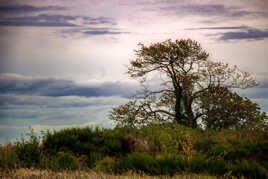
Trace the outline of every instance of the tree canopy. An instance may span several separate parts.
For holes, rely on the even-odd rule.
[[[128,73],[131,78],[139,80],[144,90],[138,95],[136,99],[129,101],[128,103],[112,109],[109,117],[120,125],[131,125],[136,126],[150,123],[173,122],[179,123],[193,128],[197,127],[197,120],[201,119],[207,126],[215,129],[229,127],[239,127],[250,123],[250,121],[263,121],[266,115],[260,111],[259,106],[248,99],[240,96],[232,90],[236,88],[244,89],[256,86],[257,83],[255,79],[250,73],[239,70],[236,66],[232,66],[227,63],[212,60],[208,53],[201,46],[198,42],[190,39],[184,39],[180,40],[167,40],[163,42],[150,44],[149,47],[143,44],[139,44],[139,49],[134,51],[136,58],[130,61],[128,68]],[[148,86],[148,76],[156,73],[160,75],[161,82],[154,88]]]

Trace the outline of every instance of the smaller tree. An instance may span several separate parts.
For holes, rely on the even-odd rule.
[[[200,102],[200,110],[202,110],[205,115],[202,116],[202,120],[208,128],[212,128],[218,130],[224,128],[233,128],[235,129],[240,128],[244,128],[244,127],[253,129],[255,128],[259,128],[264,125],[267,120],[267,116],[266,116],[265,112],[261,112],[259,105],[253,102],[246,97],[241,97],[236,93],[229,90],[228,88],[224,87],[216,86],[218,87],[211,88],[205,93],[203,93]]]

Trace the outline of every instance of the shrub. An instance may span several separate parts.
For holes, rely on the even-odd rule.
[[[103,129],[97,127],[94,129],[87,127],[85,128],[76,128],[66,129],[58,131],[55,131],[52,133],[48,131],[45,136],[45,138],[43,142],[44,150],[54,153],[61,151],[76,153],[78,155],[89,155],[93,152],[100,153],[105,156],[108,155],[112,156],[116,156],[121,155],[122,151],[123,151],[121,141],[121,135],[119,131],[115,129]]]
[[[91,152],[88,156],[86,160],[85,161],[88,167],[90,168],[94,168],[97,161],[102,160],[104,156],[103,155],[103,154],[96,152]]]
[[[55,155],[43,154],[41,155],[40,164],[40,168],[43,169],[49,169],[53,171],[58,171],[60,168],[57,156]]]
[[[14,147],[11,143],[9,143],[4,146],[0,146],[0,169],[4,169],[4,170],[8,169],[12,169],[20,167],[19,166],[19,162],[20,162],[17,154]]]
[[[257,163],[253,161],[249,161],[243,160],[241,162],[237,162],[237,164],[233,166],[232,170],[232,174],[239,177],[242,176],[249,178],[251,178],[266,179],[268,176],[267,170],[266,170]]]
[[[201,156],[193,156],[192,160],[190,161],[188,165],[189,165],[188,168],[189,168],[188,170],[193,173],[201,173],[207,170],[207,165],[205,157]]]
[[[231,153],[233,147],[232,146],[231,144],[219,144],[215,145],[212,149],[210,149],[208,153],[209,157],[223,157],[221,158],[225,159],[229,157],[226,155],[230,154],[230,151]]]
[[[74,170],[79,169],[80,165],[78,160],[77,159],[77,158],[72,155],[68,153],[59,153],[57,159],[59,170]]]
[[[15,145],[15,151],[19,159],[22,166],[20,167],[28,167],[26,168],[33,167],[37,167],[40,162],[41,154],[41,150],[39,145],[40,141],[40,140],[31,128],[30,131],[25,135],[29,137],[29,140],[26,141],[23,136],[21,139],[21,140],[16,142]]]
[[[156,171],[158,172],[154,174],[167,175],[173,176],[176,172],[183,171],[187,168],[187,162],[183,160],[184,159],[180,156],[172,154],[166,154],[164,155],[157,155],[155,158],[156,161],[159,167],[159,171]]]
[[[205,137],[207,138],[202,139],[204,138],[201,138],[197,141],[194,143],[194,148],[199,151],[206,152],[210,150],[216,143],[217,145],[217,142],[212,138]]]
[[[153,157],[148,154],[144,153],[139,153],[133,152],[135,153],[128,154],[127,156],[123,157],[120,158],[118,163],[117,163],[115,172],[118,173],[126,172],[127,171],[132,170],[137,172],[142,171],[148,174],[158,174],[159,168],[158,164],[157,163],[153,158]]]
[[[207,159],[206,169],[208,173],[214,175],[218,175],[222,176],[228,172],[229,170],[229,166],[231,165],[230,162],[224,161],[224,159],[222,158],[212,158],[208,160]]]
[[[114,171],[115,163],[116,163],[114,158],[107,156],[102,160],[97,161],[95,169],[99,171],[105,172],[108,173],[112,173]]]
[[[125,172],[131,170],[138,172],[143,172],[150,175],[168,175],[172,176],[177,172],[185,171],[188,167],[188,163],[185,159],[184,161],[182,156],[180,156],[172,154],[159,154],[154,157],[148,154],[144,153],[135,153],[135,152],[123,157],[121,157],[117,163],[115,167],[115,171],[116,173],[120,173]]]

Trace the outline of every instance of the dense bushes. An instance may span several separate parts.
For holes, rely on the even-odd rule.
[[[39,165],[41,157],[41,150],[39,146],[40,142],[39,138],[37,136],[33,131],[32,129],[25,135],[30,139],[26,140],[22,137],[21,140],[16,142],[15,145],[15,150],[19,160],[22,167],[28,167],[26,168],[33,167]]]
[[[88,127],[84,128],[76,128],[66,129],[56,132],[50,133],[52,132],[47,132],[44,138],[43,144],[44,150],[55,153],[60,151],[64,151],[76,153],[78,155],[83,155],[81,154],[89,155],[92,153],[99,153],[105,156],[106,155],[116,156],[122,152],[122,146],[119,131],[110,129],[102,129],[98,127],[94,129]]]
[[[15,143],[0,147],[0,168],[5,170],[8,169],[24,167],[28,168],[31,167],[43,169],[50,169],[55,171],[62,170],[72,170],[88,168],[109,173],[123,173],[131,170],[138,173],[142,172],[152,175],[173,175],[177,173],[200,173],[218,176],[226,175],[243,176],[253,178],[263,178],[267,177],[267,155],[268,143],[265,136],[253,133],[249,136],[239,131],[223,131],[219,132],[211,131],[203,131],[199,129],[193,129],[174,124],[164,124],[160,125],[151,125],[145,126],[139,129],[119,128],[112,129],[90,128],[74,128],[51,132],[46,132],[41,143],[39,139],[33,132],[29,132],[27,140],[23,138]]]

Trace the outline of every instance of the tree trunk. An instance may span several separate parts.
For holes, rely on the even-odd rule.
[[[175,90],[175,122],[179,123],[180,124],[185,125],[183,113],[182,115],[182,94],[180,90],[176,89]]]
[[[187,118],[187,126],[194,128],[198,127],[197,126],[196,120],[194,116],[194,114],[192,108],[192,101],[190,97],[186,95],[185,94],[184,98],[185,114]]]
[[[198,127],[197,126],[196,120],[193,113],[192,108],[192,104],[188,96],[187,95],[183,95],[181,91],[177,90],[175,90],[175,100],[176,98],[175,105],[175,122],[179,123],[180,124],[194,128]]]

